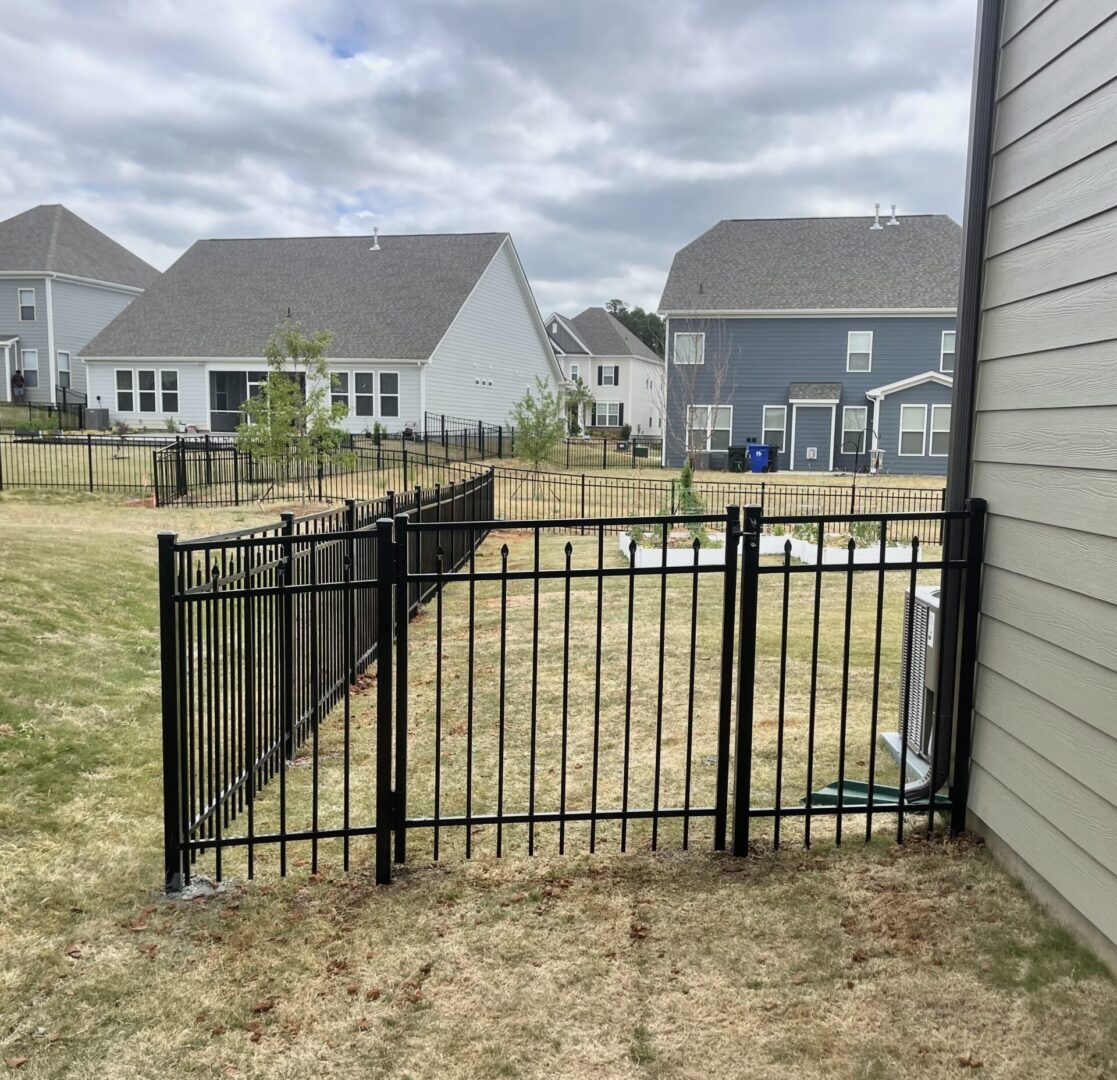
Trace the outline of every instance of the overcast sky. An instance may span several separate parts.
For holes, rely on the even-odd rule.
[[[61,202],[162,269],[199,237],[431,231],[510,231],[542,308],[571,312],[616,297],[655,307],[674,251],[723,217],[870,213],[873,202],[898,203],[900,212],[946,212],[960,220],[976,0],[373,0],[363,3],[293,0],[32,2],[0,22],[1,218],[41,202]]]

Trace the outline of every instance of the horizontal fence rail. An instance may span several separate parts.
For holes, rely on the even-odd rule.
[[[197,541],[160,540],[167,879],[174,888],[206,857],[220,878],[233,852],[250,877],[265,863],[285,873],[292,858],[316,871],[326,855],[349,867],[354,839],[372,837],[376,880],[390,881],[392,862],[492,854],[709,847],[744,855],[755,845],[842,843],[851,829],[867,841],[881,824],[902,841],[906,830],[949,813],[957,826],[965,800],[949,770],[954,692],[972,680],[984,508],[978,502],[964,512],[766,513],[755,504],[718,513],[496,518],[499,469],[451,485]],[[961,598],[957,607],[927,620],[926,598],[936,591]],[[957,663],[933,652],[934,643],[957,652]]]

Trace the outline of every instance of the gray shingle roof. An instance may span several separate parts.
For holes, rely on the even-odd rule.
[[[159,271],[61,205],[52,204],[34,207],[0,223],[0,271],[24,271],[51,272],[145,288],[159,277]]]
[[[662,359],[639,338],[603,307],[589,307],[571,320],[577,336],[590,350],[593,355],[613,356],[633,355],[658,360]]]
[[[722,221],[676,253],[660,303],[660,311],[827,309],[952,308],[957,306],[961,255],[961,227],[946,215],[900,216],[899,224],[872,230],[873,217],[734,219]]]
[[[838,401],[841,396],[841,383],[814,383],[801,382],[789,384],[788,400],[816,400],[828,402]]]
[[[506,233],[379,236],[380,251],[370,251],[371,236],[341,236],[197,241],[146,293],[131,304],[82,350],[86,357],[175,356],[216,357],[259,357],[276,325],[289,315],[308,331],[329,330],[334,336],[327,355],[338,358],[423,359],[429,357],[480,277],[506,238]]]

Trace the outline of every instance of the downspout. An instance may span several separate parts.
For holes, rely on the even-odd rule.
[[[1003,0],[983,0],[978,8],[963,228],[962,261],[956,330],[956,357],[952,401],[952,428],[944,506],[947,511],[964,511],[970,490],[980,325],[980,305],[983,285],[988,201],[991,181],[993,133]],[[952,776],[954,723],[958,678],[958,654],[962,608],[961,574],[943,571],[940,598],[941,648],[931,769],[926,780],[905,787],[905,802],[931,798]],[[951,528],[944,559],[960,559],[965,552],[961,528]]]

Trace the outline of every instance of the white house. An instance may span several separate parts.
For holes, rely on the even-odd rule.
[[[571,319],[553,312],[544,322],[567,381],[580,378],[595,396],[592,414],[585,419],[590,427],[619,428],[628,423],[636,434],[662,435],[663,422],[664,382],[664,360],[603,307],[590,307]]]
[[[333,397],[349,405],[348,429],[362,433],[378,422],[391,431],[422,427],[425,411],[506,424],[510,408],[538,376],[561,382],[561,374],[512,240],[506,233],[198,240],[151,288],[90,342],[84,351],[91,405],[99,399],[115,419],[135,425],[161,426],[167,418],[198,430],[233,431],[241,420],[241,407],[267,375],[261,354],[276,325],[289,318],[308,332],[326,330],[334,335],[328,354],[335,379]]]

